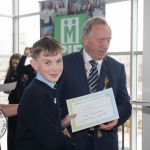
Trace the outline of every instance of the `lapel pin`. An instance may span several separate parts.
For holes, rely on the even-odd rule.
[[[102,90],[106,90],[107,86],[107,84],[109,81],[107,77],[107,75],[104,81],[104,89]]]
[[[92,87],[89,87],[91,93],[92,90]]]

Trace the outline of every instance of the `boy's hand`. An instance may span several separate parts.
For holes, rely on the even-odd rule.
[[[64,129],[63,132],[64,134],[71,138],[71,136],[67,129]]]
[[[30,47],[26,47],[24,50],[24,56],[28,56],[30,53]]]
[[[67,115],[64,119],[61,120],[62,126],[62,128],[66,128],[66,127],[70,126],[70,121],[71,119],[76,117],[78,115],[75,114],[73,115],[69,115],[71,116]]]

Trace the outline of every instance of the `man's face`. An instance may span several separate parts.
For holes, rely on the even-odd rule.
[[[85,48],[86,52],[90,55],[92,59],[96,60],[100,60],[104,58],[106,56],[108,48],[110,43],[111,37],[111,30],[109,26],[108,25],[104,25],[96,24],[92,27],[89,37],[83,36],[82,38]]]
[[[42,51],[36,61],[34,60],[31,61],[31,64],[34,69],[42,75],[42,77],[43,77],[47,80],[51,82],[55,82],[53,83],[57,82],[61,75],[63,70],[63,64],[62,55],[60,52],[58,55],[54,56],[46,56],[46,57],[42,54],[44,54]]]

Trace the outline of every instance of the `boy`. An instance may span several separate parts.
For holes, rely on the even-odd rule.
[[[62,73],[63,69],[62,55],[61,44],[53,38],[48,37],[44,37],[40,39],[40,40],[33,44],[32,51],[32,55],[33,59],[30,62],[33,68],[37,71],[37,75],[26,89],[22,97],[18,110],[18,118],[17,131],[16,146],[17,150],[71,150],[73,147],[73,143],[68,132],[66,130],[62,131],[62,129],[70,125],[70,119],[75,117],[77,115],[67,116],[61,121],[60,116],[60,103],[58,99],[57,89],[54,87],[56,82],[57,82]]]

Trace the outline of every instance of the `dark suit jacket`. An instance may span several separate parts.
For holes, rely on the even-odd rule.
[[[97,138],[98,126],[94,126],[94,150],[117,150],[118,148],[118,137],[117,133],[118,131],[117,127],[125,123],[128,118],[130,117],[131,113],[131,109],[130,98],[127,92],[126,83],[126,77],[125,72],[124,65],[118,62],[112,58],[108,56],[106,56],[103,61],[101,68],[100,75],[98,83],[97,91],[99,91],[103,90],[105,77],[107,76],[107,77],[109,81],[107,85],[107,88],[112,88],[113,90],[117,106],[119,115],[120,118],[119,118],[117,126],[113,129],[108,131],[104,130],[101,130],[102,136],[101,138]],[[58,89],[61,103],[62,111],[62,117],[64,118],[68,113],[66,102],[67,99],[73,98],[85,95],[90,93],[86,74],[85,69],[83,57],[81,52],[76,52],[63,57],[64,66],[64,70],[62,75],[58,83]],[[75,147],[74,150],[86,150],[86,147],[88,135],[88,129],[83,130],[72,134],[71,132],[71,128],[70,127],[70,132],[75,143]]]

